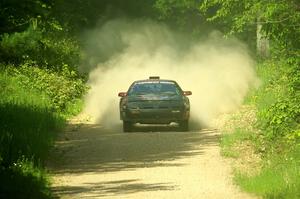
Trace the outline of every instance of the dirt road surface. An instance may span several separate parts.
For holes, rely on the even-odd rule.
[[[209,130],[193,130],[189,132],[177,132],[171,127],[142,127],[135,129],[139,132],[125,133],[119,130],[109,130],[94,124],[84,124],[80,126],[72,126],[62,134],[57,142],[49,164],[49,169],[53,176],[53,189],[55,194],[62,198],[116,198],[121,199],[125,198],[142,199],[199,199],[204,198],[219,199],[230,198],[245,199],[254,197],[242,192],[232,183],[232,172],[229,161],[220,156],[219,140],[220,135],[217,131]]]

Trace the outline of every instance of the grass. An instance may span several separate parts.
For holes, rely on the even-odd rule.
[[[300,145],[294,138],[291,143],[284,137],[268,140],[267,135],[262,126],[255,126],[254,131],[256,132],[247,132],[239,127],[237,126],[237,130],[223,135],[221,142],[221,151],[224,156],[238,159],[239,161],[243,159],[242,157],[243,153],[238,151],[236,146],[246,140],[252,143],[255,151],[262,157],[260,170],[253,175],[242,169],[237,169],[235,173],[235,182],[244,190],[255,194],[263,198],[272,199],[270,198],[278,199],[276,198],[292,199],[300,198]],[[280,67],[280,63],[277,65],[271,62],[266,62],[257,66],[257,72],[261,82],[260,88],[251,91],[245,100],[245,104],[250,105],[254,105],[259,113],[266,110],[278,99],[287,96],[288,89],[287,82],[288,77],[285,78],[284,67]],[[263,122],[264,117],[258,114],[258,121],[256,124]],[[243,116],[239,119],[243,121]],[[257,131],[259,127],[261,131]]]
[[[62,112],[61,115],[65,118],[69,118],[75,115],[78,115],[82,110],[83,105],[84,107],[84,101],[81,99],[76,99],[71,102],[68,102],[66,106],[66,108],[63,114]]]
[[[52,111],[50,104],[50,100],[47,96],[32,89],[25,89],[20,86],[18,81],[13,77],[9,75],[3,69],[0,73],[0,92],[1,96],[0,101],[0,177],[0,198],[52,198],[49,186],[49,182],[43,169],[43,164],[53,143],[58,131],[64,126],[64,118],[59,114]]]
[[[34,90],[25,90],[19,87],[13,77],[10,77],[5,74],[0,75],[1,89],[1,96],[3,96],[0,100],[0,118],[1,134],[0,138],[1,146],[0,152],[2,159],[2,165],[9,165],[16,162],[21,155],[34,160],[35,161],[43,160],[47,157],[47,153],[53,142],[56,135],[57,130],[61,128],[64,124],[64,120],[56,113],[52,112],[50,107],[48,105],[48,98],[45,96],[37,94]]]
[[[275,199],[280,198],[289,199],[300,198],[300,145],[295,147],[293,146],[288,147],[288,145],[284,146],[281,145],[277,147],[285,150],[279,153],[269,152],[266,154],[261,163],[263,168],[255,175],[248,175],[248,171],[244,170],[236,170],[234,179],[236,184],[238,184],[243,190],[268,199]],[[244,155],[244,152],[239,151],[236,145],[244,142],[245,140],[250,141],[256,146],[258,145],[256,138],[249,132],[245,132],[240,129],[238,129],[233,132],[223,135],[221,141],[221,152],[223,156],[234,158],[243,158],[239,156]]]
[[[0,185],[0,198],[12,198],[16,199],[20,198],[21,199],[25,198],[25,199],[29,198],[36,199],[48,199],[53,198],[52,194],[49,187],[49,181],[46,174],[44,170],[40,167],[35,166],[32,161],[29,161],[25,159],[20,159],[18,162],[8,168],[0,167],[0,174],[1,178]]]
[[[249,93],[246,98],[244,103],[247,104],[255,104],[258,110],[261,110],[267,107],[271,104],[275,102],[278,97],[279,91],[283,91],[279,84],[275,84],[275,81],[279,78],[280,78],[282,73],[279,67],[271,63],[261,63],[256,66],[256,71],[258,75],[260,80],[260,84],[259,88],[253,88]],[[273,91],[276,90],[278,91]]]
[[[293,199],[300,198],[300,171],[299,152],[297,155],[295,151],[300,151],[298,149],[292,152],[291,152],[285,157],[273,154],[268,160],[258,175],[252,176],[248,176],[241,173],[237,172],[235,176],[235,181],[241,186],[243,190],[262,196],[265,198],[288,198]]]
[[[236,150],[234,150],[234,145],[241,141],[242,141],[249,138],[249,134],[240,129],[236,129],[235,132],[231,133],[223,134],[221,140],[221,154],[226,157],[238,158],[240,156],[240,152]]]

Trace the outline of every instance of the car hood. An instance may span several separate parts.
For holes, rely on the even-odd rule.
[[[159,94],[146,94],[144,95],[138,95],[128,96],[128,102],[146,101],[177,101],[182,100],[182,97],[179,95],[173,95],[165,94],[167,95]]]

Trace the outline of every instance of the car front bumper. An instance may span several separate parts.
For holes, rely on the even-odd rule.
[[[121,111],[121,119],[125,121],[129,121],[133,123],[150,124],[167,124],[173,122],[177,122],[190,119],[189,118],[190,112],[189,110],[184,110],[164,109],[127,109],[123,111]]]

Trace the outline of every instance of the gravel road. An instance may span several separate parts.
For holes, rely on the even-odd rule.
[[[55,194],[62,198],[108,198],[159,199],[193,199],[210,198],[215,199],[222,198],[239,199],[256,198],[248,194],[242,192],[232,182],[232,172],[229,161],[220,156],[219,139],[220,135],[217,131],[209,130],[195,130],[188,132],[177,132],[171,127],[139,127],[135,133],[124,133],[119,130],[109,130],[95,124],[84,124],[80,126],[72,125],[61,135],[51,156],[48,167],[53,177],[53,189]]]

